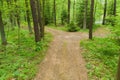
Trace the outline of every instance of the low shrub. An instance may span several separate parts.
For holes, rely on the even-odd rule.
[[[32,80],[36,74],[38,69],[38,65],[43,59],[45,55],[45,53],[48,47],[48,45],[52,38],[51,39],[51,34],[47,33],[46,35],[45,33],[45,38],[41,42],[37,43],[37,46],[34,40],[34,36],[32,33],[31,36],[27,30],[21,30],[20,43],[18,47],[18,34],[16,34],[17,30],[17,29],[14,30],[9,32],[9,34],[7,38],[8,40],[8,45],[5,47],[4,47],[0,45],[0,80]]]
[[[107,38],[94,38],[94,40],[86,40],[85,42],[85,40],[81,42],[81,46],[85,49],[85,53],[84,51],[83,55],[87,62],[86,66],[89,72],[88,71],[89,77],[90,79],[88,80],[115,80],[117,69],[118,60],[120,47],[119,46],[116,42],[115,40]]]
[[[68,31],[71,32],[75,32],[80,30],[80,28],[76,26],[74,22],[71,22],[68,26]]]

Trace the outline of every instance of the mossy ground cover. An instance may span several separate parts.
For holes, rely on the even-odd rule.
[[[15,30],[9,31],[9,32],[7,36],[8,43],[7,46],[0,46],[0,80],[10,80],[14,79],[19,80],[29,80],[33,79],[37,72],[38,68],[38,64],[40,64],[40,62],[44,59],[45,53],[48,47],[50,42],[52,39],[52,35],[49,33],[45,33],[45,35],[44,40],[43,40],[40,42],[36,44],[34,40],[34,34],[28,34],[30,33],[26,30],[22,29],[20,31],[20,37],[19,37],[20,39],[18,40],[18,34],[16,33],[18,30],[18,28],[15,28]]]
[[[117,72],[117,68],[119,53],[120,48],[118,44],[117,44],[115,40],[108,38],[95,38],[92,40],[87,40],[81,41],[80,45],[82,46],[85,51],[84,53],[83,51],[83,55],[87,63],[86,66],[88,70],[89,78],[89,80],[115,80],[115,79]]]
[[[77,26],[74,24],[66,25],[68,24],[64,25],[59,25],[55,26],[54,24],[50,24],[46,26],[54,29],[65,31],[68,32],[89,32],[89,28],[83,29],[78,26]],[[93,27],[93,31],[95,31],[100,28],[105,27],[103,25],[95,24]]]

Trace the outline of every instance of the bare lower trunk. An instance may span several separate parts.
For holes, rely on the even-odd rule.
[[[30,2],[32,14],[34,27],[35,37],[35,41],[38,42],[40,41],[40,34],[38,24],[38,19],[37,12],[36,1],[34,0],[30,0]]]
[[[68,25],[70,22],[70,0],[68,0]]]
[[[116,16],[116,2],[117,4],[116,0],[114,0],[114,6],[113,15]]]
[[[43,32],[42,37],[44,37],[44,33],[45,23],[45,11],[44,13],[45,5],[45,0],[42,0],[42,22],[43,26],[42,30],[43,28],[42,32],[43,30],[42,34]]]
[[[4,29],[4,27],[2,19],[2,12],[0,10],[0,27],[1,39],[3,45],[6,45],[7,43],[6,37]]]
[[[120,80],[120,59],[119,57],[118,69],[117,76],[117,80]]]
[[[94,0],[91,0],[91,8],[90,17],[91,15],[90,20],[91,18],[89,29],[89,39],[92,39],[93,38],[93,34],[92,30],[93,26],[93,22],[94,10]]]
[[[85,2],[84,15],[83,25],[83,29],[86,29],[87,27],[87,8],[88,0],[85,1]]]
[[[75,0],[74,0],[73,7],[73,22],[75,18]]]
[[[105,0],[104,9],[103,21],[103,23],[101,24],[105,25],[106,14],[107,8],[107,0]]]
[[[54,18],[54,23],[56,27],[56,0],[54,0],[54,16],[53,14]]]
[[[43,35],[42,37],[43,33],[43,29],[42,18],[42,13],[41,2],[38,0],[37,0],[37,4],[38,16],[38,21],[40,29],[40,36],[42,39]]]
[[[26,14],[28,26],[29,31],[30,35],[32,33],[32,29],[30,19],[30,13],[28,4],[28,0],[25,0],[26,10]]]

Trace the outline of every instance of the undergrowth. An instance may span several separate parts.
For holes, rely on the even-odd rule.
[[[50,24],[46,26],[54,29],[65,31],[68,32],[88,32],[89,30],[89,28],[83,29],[73,24],[67,25],[68,24],[64,25],[60,25],[56,26],[54,24]],[[105,27],[105,26],[97,24],[94,24],[93,29],[93,31],[97,31],[96,30],[101,27]]]
[[[14,30],[9,32],[9,34],[7,36],[8,41],[8,45],[6,47],[4,46],[0,46],[0,80],[32,80],[36,74],[38,69],[38,65],[43,59],[45,55],[45,51],[47,50],[49,42],[50,42],[52,38],[51,34],[47,33],[45,35],[45,39],[40,42],[36,44],[34,41],[34,35],[32,34],[30,35],[28,31],[24,30],[19,31],[21,32],[20,35],[20,39],[18,43],[18,40],[17,29]]]
[[[50,24],[46,26],[48,27],[59,30],[66,31],[68,30],[67,26],[64,25],[56,26],[52,24]]]
[[[80,43],[81,45],[85,50],[85,52],[83,54],[84,58],[85,58],[87,63],[86,66],[88,70],[89,80],[115,80],[116,75],[117,71],[117,66],[118,62],[119,52],[120,47],[119,46],[116,42],[115,40],[107,38],[94,38],[94,40],[85,40]]]

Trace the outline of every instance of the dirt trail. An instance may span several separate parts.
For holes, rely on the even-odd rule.
[[[48,49],[47,54],[45,58],[41,64],[40,65],[40,69],[34,80],[88,80],[87,75],[87,69],[85,67],[85,63],[84,59],[83,59],[81,54],[79,54],[83,51],[80,48],[80,40],[85,39],[86,39],[88,38],[88,34],[83,32],[77,32],[73,33],[65,32],[49,28],[47,28],[47,32],[49,32],[53,34],[54,38],[53,42],[50,44],[50,48]]]

